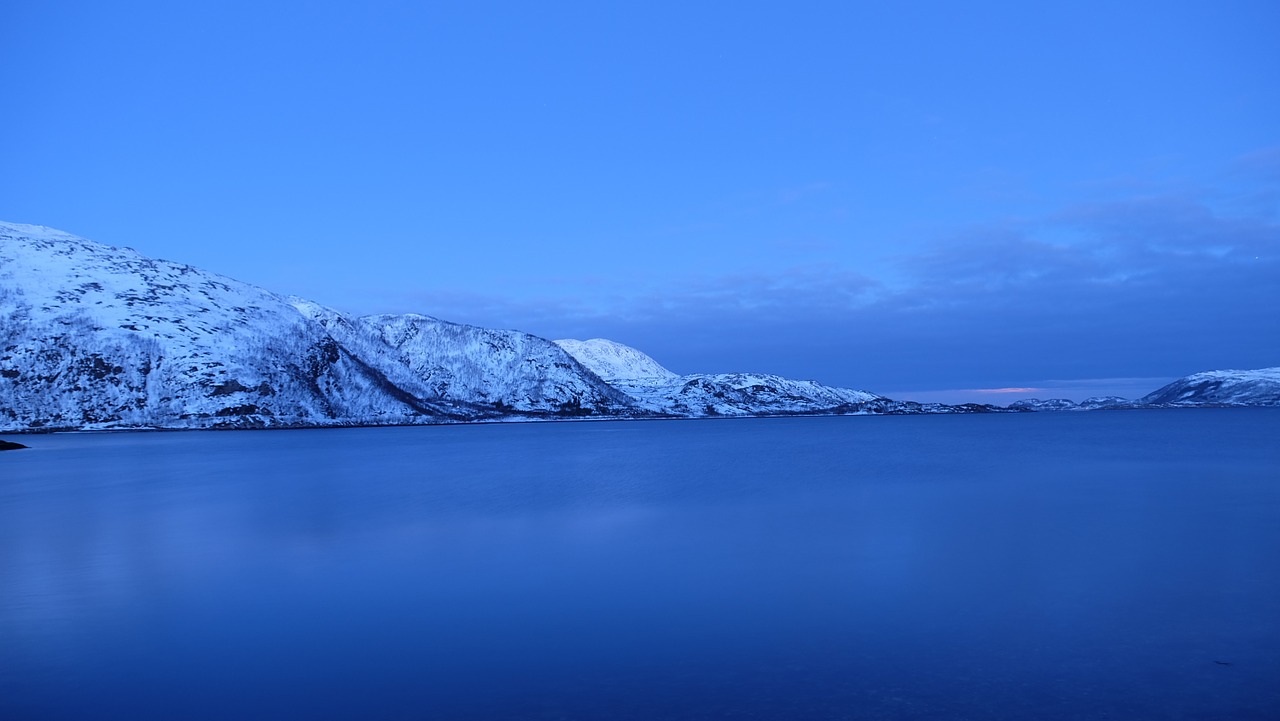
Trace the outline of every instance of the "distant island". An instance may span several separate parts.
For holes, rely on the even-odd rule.
[[[0,431],[320,427],[597,418],[603,419],[1013,412],[1204,406],[1280,406],[1280,369],[1198,372],[1137,399],[1025,400],[1010,405],[921,403],[760,373],[674,374],[637,349],[603,339],[553,341],[517,331],[487,329],[414,314],[354,317],[300,298],[286,296],[182,264],[148,258],[132,250],[103,245],[40,225],[0,224]]]

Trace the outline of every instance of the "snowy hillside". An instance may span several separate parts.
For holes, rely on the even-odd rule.
[[[639,351],[605,340],[552,342],[523,332],[477,328],[419,315],[353,317],[303,299],[291,298],[181,264],[147,258],[132,250],[107,246],[40,226],[0,224],[0,430],[56,429],[269,427],[412,423],[524,418],[742,415],[845,412],[945,412],[941,408],[889,403],[876,395],[772,376],[743,374],[676,376]]]
[[[1201,372],[1177,380],[1139,399],[1127,399],[1116,396],[1095,397],[1086,399],[1078,404],[1066,399],[1041,400],[1032,398],[1016,401],[1007,407],[1012,410],[1025,411],[1072,411],[1211,406],[1280,406],[1280,367],[1254,370],[1229,370]]]
[[[1026,411],[1052,411],[1077,410],[1081,407],[1073,401],[1059,398],[1044,400],[1037,398],[1028,398],[1019,400],[1009,404],[1008,408],[1013,410]]]
[[[644,409],[663,414],[686,416],[734,416],[768,414],[840,412],[848,413],[868,412],[867,404],[887,400],[880,396],[862,391],[824,386],[812,381],[798,381],[767,374],[699,374],[677,376],[640,351],[618,343],[601,339],[581,341],[567,339],[555,341],[585,366],[639,402]]]
[[[952,406],[895,401],[871,393],[762,374],[674,374],[637,349],[602,339],[549,341],[523,332],[478,328],[419,315],[353,317],[303,299],[282,297],[263,289],[185,265],[147,258],[130,249],[106,246],[41,226],[0,223],[0,431],[56,429],[267,427],[386,424],[582,417],[689,417],[848,413],[968,413],[1006,410],[979,404]],[[1068,401],[1025,401],[1018,410],[1077,409],[1183,405],[1280,405],[1280,367],[1253,371],[1216,371],[1189,376],[1135,402],[1117,398],[1090,399],[1076,406]]]
[[[421,381],[429,385],[434,396],[451,401],[476,402],[514,410],[574,413],[586,407],[604,412],[626,412],[632,410],[634,402],[579,364],[573,357],[551,341],[519,331],[495,330],[453,323],[419,315],[380,315],[360,318],[358,322],[362,332],[399,351],[399,360]]]
[[[471,344],[453,348],[401,346],[383,339],[393,326],[413,327],[421,321],[380,319],[374,325],[304,301],[284,298],[259,288],[181,264],[149,259],[131,250],[102,245],[41,226],[0,224],[0,429],[148,427],[236,427],[408,423],[495,417],[521,411],[574,415],[625,410],[629,402],[549,342],[512,332],[455,329],[454,340],[470,334]],[[432,321],[447,336],[449,324]],[[493,351],[477,356],[477,343]]]
[[[736,374],[695,374],[657,382],[634,381],[616,382],[616,386],[641,402],[642,407],[659,412],[691,416],[842,412],[861,412],[863,404],[885,399],[879,396],[862,391],[824,386],[813,381],[799,381],[768,374]]]
[[[673,380],[679,377],[659,364],[649,356],[633,348],[613,341],[598,338],[585,341],[569,339],[556,340],[555,343],[600,377],[606,381]]]
[[[1253,370],[1225,370],[1196,373],[1173,382],[1138,400],[1141,405],[1213,405],[1280,406],[1280,367]]]

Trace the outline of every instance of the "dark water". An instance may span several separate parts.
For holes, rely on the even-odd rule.
[[[775,419],[738,421],[597,423],[309,431],[34,436],[23,440],[35,449],[0,454],[0,719],[1123,719],[1280,718],[1280,411],[1187,410],[1003,416]]]

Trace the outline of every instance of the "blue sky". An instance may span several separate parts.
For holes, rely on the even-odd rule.
[[[0,117],[0,219],[46,225],[201,267],[356,313],[411,312],[559,337],[607,337],[641,348],[677,372],[755,370],[919,397],[1014,399],[1012,394],[930,392],[1009,387],[1052,389],[1015,395],[1140,394],[1162,380],[1205,369],[1280,365],[1280,70],[1280,5],[1273,2],[865,3],[76,3],[49,1],[1,8],[0,82],[8,106]]]

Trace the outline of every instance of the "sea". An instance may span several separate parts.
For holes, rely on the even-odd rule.
[[[0,720],[643,719],[1280,719],[1280,409],[1177,409],[1017,414],[536,423],[269,431],[78,433],[8,437],[31,448],[0,453]]]

